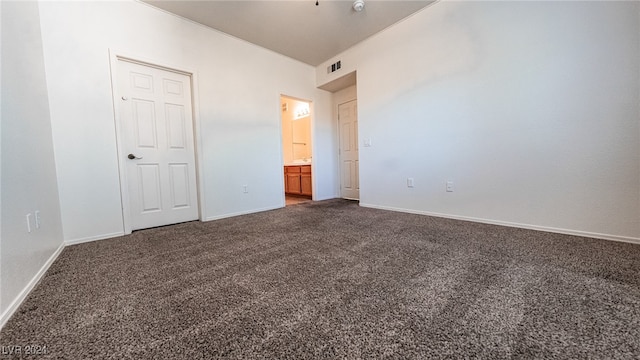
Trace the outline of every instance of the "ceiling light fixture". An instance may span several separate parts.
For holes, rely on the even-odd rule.
[[[364,4],[365,6],[364,0],[356,0],[353,4],[353,9],[357,12],[361,12],[364,8]]]

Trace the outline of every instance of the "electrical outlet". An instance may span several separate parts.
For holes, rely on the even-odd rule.
[[[243,185],[243,193],[248,193],[248,185]]]
[[[407,187],[412,188],[414,187],[414,179],[412,178],[407,178]]]
[[[447,181],[446,184],[446,192],[453,192],[454,190],[454,185],[453,181]]]
[[[41,226],[41,220],[40,211],[38,210],[34,212],[35,221],[35,225],[36,229],[39,229]]]

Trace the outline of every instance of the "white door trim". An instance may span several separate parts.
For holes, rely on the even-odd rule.
[[[197,73],[184,66],[175,66],[166,64],[163,62],[137,55],[112,49],[109,48],[111,81],[114,117],[116,132],[117,158],[119,173],[123,227],[125,234],[130,234],[132,230],[130,208],[130,200],[127,182],[124,160],[126,156],[123,141],[123,135],[121,126],[120,109],[121,103],[118,99],[117,89],[118,89],[117,77],[118,61],[126,61],[186,75],[191,78],[192,112],[192,117],[194,133],[196,170],[196,184],[198,192],[197,196],[198,202],[198,217],[200,221],[204,221],[205,217],[205,190],[202,179],[204,174],[203,163],[203,153],[199,110],[197,78]]]
[[[317,172],[313,169],[315,169],[316,139],[315,138],[315,109],[313,100],[288,95],[281,92],[278,97],[278,108],[280,131],[280,157],[282,165],[281,168],[284,168],[284,161],[283,163],[284,154],[282,132],[283,123],[282,122],[282,112],[281,101],[283,97],[295,100],[309,103],[310,111],[310,117],[311,145],[312,143],[311,149],[312,157],[311,155],[312,183],[312,200],[315,201],[317,192],[317,180],[316,182]],[[283,184],[283,194],[282,196],[283,206],[286,206],[286,196]]]

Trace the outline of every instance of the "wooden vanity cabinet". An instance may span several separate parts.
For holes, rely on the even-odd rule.
[[[299,166],[284,166],[285,188],[285,193],[295,195],[299,195],[312,196],[311,165],[303,165]]]
[[[300,170],[300,166],[285,166],[285,193],[290,194],[301,194]]]

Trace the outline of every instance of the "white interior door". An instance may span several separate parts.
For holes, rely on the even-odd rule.
[[[126,61],[118,60],[118,97],[120,113],[120,126],[124,166],[128,194],[129,218],[132,230],[153,227],[198,219],[194,140],[192,115],[191,78],[186,75]]]
[[[357,123],[357,101],[355,100],[338,105],[338,113],[340,146],[341,182],[341,197],[348,199],[359,200],[359,165]]]

